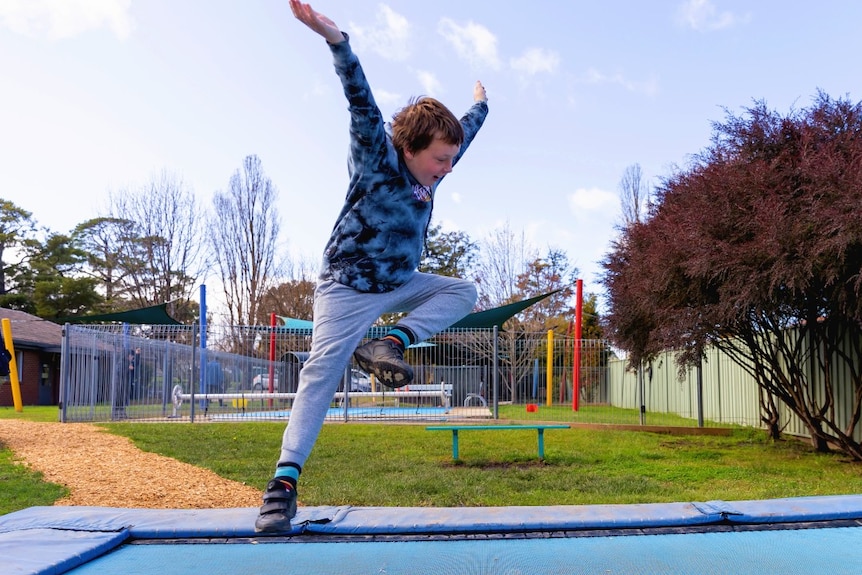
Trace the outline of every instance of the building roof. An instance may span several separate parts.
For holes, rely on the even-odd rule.
[[[62,326],[52,322],[24,312],[0,307],[0,319],[10,319],[13,342],[16,348],[37,349],[57,353],[61,352]]]

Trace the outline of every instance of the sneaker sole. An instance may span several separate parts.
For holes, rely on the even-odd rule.
[[[288,518],[282,514],[272,513],[273,514],[259,516],[255,523],[255,532],[261,533],[262,532],[274,533],[283,532],[287,532],[291,530],[291,518]]]
[[[371,373],[386,386],[392,388],[397,388],[405,386],[412,382],[413,377],[412,373],[406,371],[399,366],[380,362],[372,364],[364,361],[356,357],[357,362],[364,371]]]

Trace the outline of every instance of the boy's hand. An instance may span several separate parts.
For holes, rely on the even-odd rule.
[[[341,31],[331,19],[315,11],[309,4],[305,4],[296,0],[290,0],[290,6],[293,13],[296,18],[308,26],[308,27],[322,36],[331,44],[335,44],[344,41],[344,37]]]
[[[487,102],[487,97],[485,89],[481,82],[477,81],[474,87],[474,101],[479,102]]]

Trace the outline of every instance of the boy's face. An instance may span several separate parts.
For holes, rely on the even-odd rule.
[[[422,186],[432,186],[443,177],[452,171],[452,162],[460,149],[460,145],[450,144],[436,136],[427,148],[414,152],[405,149],[403,156],[405,163],[409,171]]]

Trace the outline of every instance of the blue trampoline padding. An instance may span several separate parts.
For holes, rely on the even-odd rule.
[[[304,531],[311,533],[342,535],[428,534],[455,533],[459,534],[587,529],[612,529],[711,524],[721,520],[722,516],[701,505],[689,503],[651,504],[518,507],[448,508],[341,507],[331,522],[308,525]]]
[[[862,510],[862,495],[848,495],[846,496],[818,496],[794,498],[788,498],[776,500],[755,500],[734,502],[725,511],[729,522],[742,524],[760,524],[825,521],[850,520],[861,519],[860,510]]]
[[[611,529],[712,524],[722,520],[725,516],[706,504],[680,503],[653,504],[516,507],[433,508],[429,507],[299,507],[291,534],[372,535],[420,535],[424,534],[510,532],[586,529]],[[98,507],[31,507],[0,518],[0,533],[16,530],[53,529],[88,532],[127,531],[130,537],[142,539],[193,538],[200,537],[241,537],[260,536],[252,529],[259,508],[208,509],[200,510],[124,509]]]
[[[58,575],[86,563],[117,547],[128,539],[128,531],[112,532],[72,531],[38,528],[0,533],[0,572],[14,574]]]
[[[0,534],[16,530],[49,529],[90,532],[114,532],[125,531],[131,538],[154,539],[209,537],[247,537],[256,535],[253,526],[259,508],[198,509],[194,510],[88,507],[63,507],[32,507],[0,517]],[[300,507],[294,522],[293,534],[299,534],[305,531],[305,526],[311,523],[331,521],[341,507]]]
[[[719,524],[772,524],[838,520],[862,519],[862,495],[842,495],[754,501],[612,505],[470,508],[328,507],[299,507],[292,534],[346,535],[418,535],[590,530],[642,529],[653,527],[680,527]],[[123,543],[127,539],[236,538],[260,536],[252,530],[258,508],[207,509],[203,510],[125,509],[97,507],[32,507],[0,517],[0,565],[4,572],[50,574],[61,573]]]

